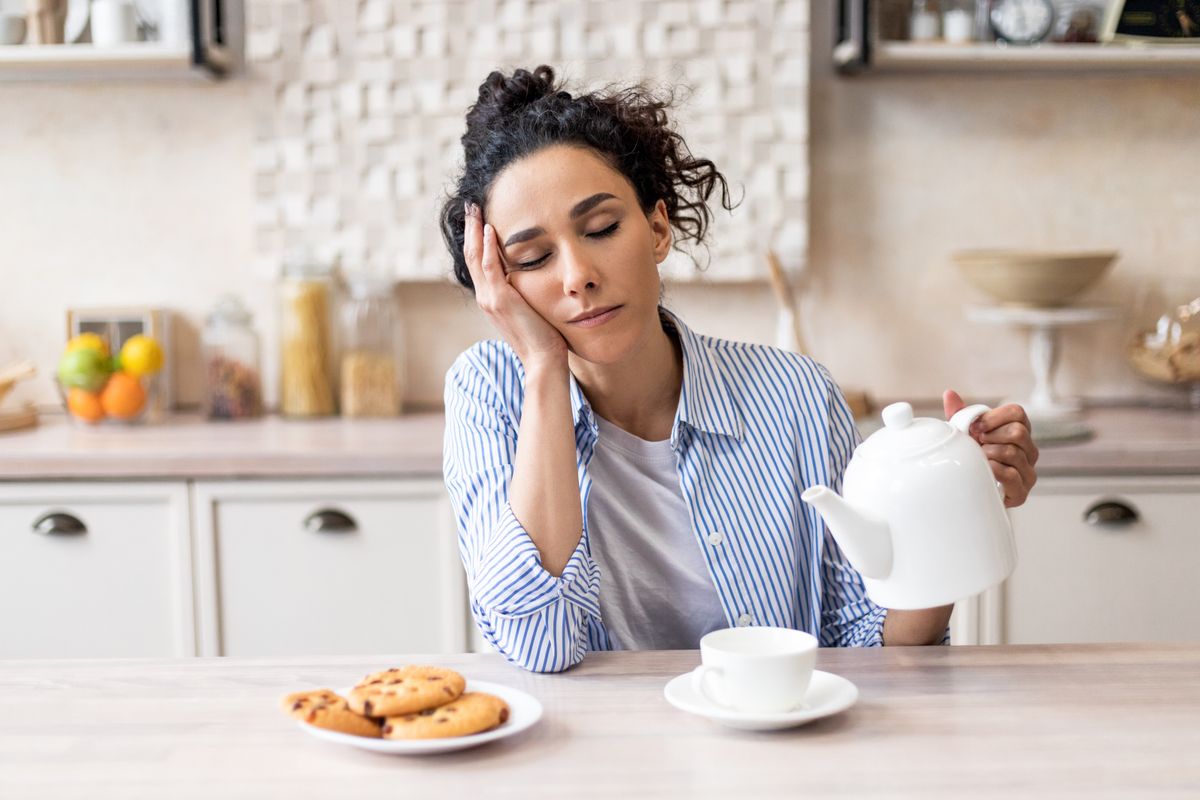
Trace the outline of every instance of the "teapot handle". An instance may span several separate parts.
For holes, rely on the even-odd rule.
[[[988,406],[983,404],[976,404],[965,407],[954,414],[949,420],[949,424],[961,432],[967,434],[971,424],[983,414],[992,409]]]

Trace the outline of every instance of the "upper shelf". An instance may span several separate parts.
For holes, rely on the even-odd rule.
[[[166,45],[148,42],[101,48],[90,44],[22,45],[0,46],[0,80],[71,80],[132,78],[181,79],[212,76],[212,71],[197,69],[191,45]]]
[[[973,71],[987,72],[1020,71],[1054,72],[1063,71],[1155,71],[1200,70],[1200,45],[1076,44],[1041,44],[1025,46],[978,43],[968,44],[920,43],[901,41],[879,41],[874,43],[870,70],[892,72],[940,72]]]
[[[33,81],[188,80],[226,75],[233,63],[233,52],[228,43],[226,0],[190,0],[188,4],[187,35],[180,42],[145,41],[102,47],[89,43],[0,45],[0,82]]]

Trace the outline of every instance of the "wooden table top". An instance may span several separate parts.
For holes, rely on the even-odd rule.
[[[861,692],[858,705],[839,715],[783,732],[753,733],[730,730],[670,707],[663,698],[664,683],[698,664],[696,651],[589,654],[581,666],[560,675],[526,674],[494,655],[125,661],[0,661],[0,796],[122,798],[232,797],[609,798],[790,798],[865,795],[924,798],[1045,797],[1200,797],[1200,644],[897,648],[820,650],[817,667],[854,680]],[[535,727],[517,736],[459,753],[420,757],[379,755],[307,737],[277,706],[285,691],[351,683],[367,671],[415,660],[451,665],[471,678],[504,683],[539,697],[546,713]]]

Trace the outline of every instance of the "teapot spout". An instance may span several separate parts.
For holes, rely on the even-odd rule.
[[[809,487],[800,498],[815,507],[825,521],[831,533],[853,566],[865,577],[879,580],[886,579],[892,570],[893,552],[890,529],[886,522],[857,509],[831,489],[822,485]]]

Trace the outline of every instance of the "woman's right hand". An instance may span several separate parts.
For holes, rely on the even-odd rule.
[[[472,204],[466,204],[465,211],[463,254],[474,284],[475,296],[478,304],[521,360],[527,372],[536,365],[566,365],[568,346],[562,335],[544,318],[533,309],[524,298],[509,282],[503,266],[497,235],[493,227],[484,223],[480,209]]]

